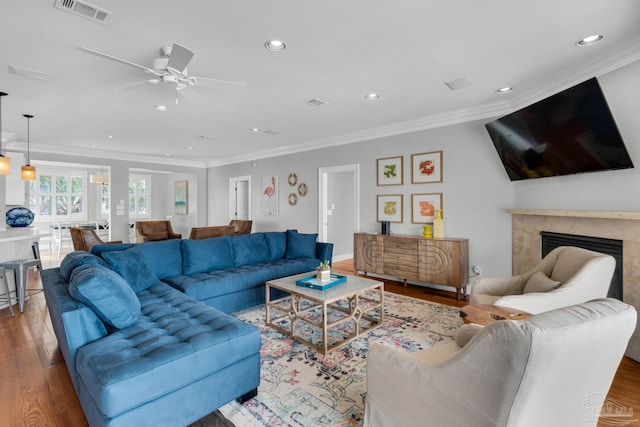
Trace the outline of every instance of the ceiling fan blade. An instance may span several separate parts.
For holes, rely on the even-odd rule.
[[[122,86],[119,87],[114,89],[115,92],[122,90],[130,89],[135,87],[149,83],[153,83],[152,81],[148,80],[142,80],[144,81],[140,81]]]
[[[195,76],[190,76],[196,78],[196,86],[199,86],[213,88],[217,88],[223,85],[234,85],[240,87],[246,87],[247,85],[246,83],[242,82],[226,80],[207,77]]]
[[[158,76],[162,75],[151,68],[138,64],[110,55],[85,47],[79,47],[79,49],[92,54],[117,62],[137,68],[149,73],[153,74]]]
[[[167,69],[171,71],[183,74],[189,63],[194,55],[194,52],[180,45],[174,43],[171,49],[171,53],[167,64]]]

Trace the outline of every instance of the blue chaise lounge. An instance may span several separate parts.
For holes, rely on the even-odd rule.
[[[95,246],[92,254],[80,251],[69,254],[59,268],[43,270],[42,279],[53,327],[79,399],[91,426],[170,425],[186,425],[204,416],[233,399],[243,401],[255,395],[260,379],[260,334],[258,329],[227,314],[265,302],[265,281],[311,270],[322,260],[331,259],[333,245],[316,241],[316,234],[303,234],[290,230],[286,232],[257,233],[200,240],[172,240],[132,244]]]

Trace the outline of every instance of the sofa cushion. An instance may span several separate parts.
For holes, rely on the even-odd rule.
[[[120,244],[111,244],[97,245],[91,248],[91,253],[99,257],[102,257],[103,253],[108,252],[117,251],[121,251],[130,248],[135,245],[131,243],[122,243]]]
[[[167,240],[147,242],[135,245],[144,255],[147,264],[156,275],[159,278],[171,277],[182,274],[182,259],[180,243],[180,239],[171,239]]]
[[[263,233],[254,233],[252,234],[248,234],[235,236],[230,239],[233,250],[234,261],[236,266],[265,262],[269,260],[269,251]]]
[[[170,391],[178,390],[247,359],[255,360],[255,372],[229,370],[228,381],[248,382],[258,379],[261,338],[258,328],[197,301],[162,283],[161,283],[139,293],[142,315],[139,321],[127,328],[114,332],[108,336],[79,348],[74,365],[89,395],[107,419],[163,396]],[[226,387],[223,382],[218,387]]]
[[[531,276],[525,285],[523,290],[523,294],[530,293],[543,293],[551,291],[560,286],[560,282],[552,280],[548,277],[541,271],[537,271]]]
[[[139,247],[136,246],[122,251],[107,252],[103,253],[103,257],[107,260],[112,270],[119,274],[129,285],[135,293],[137,293],[159,283],[159,278],[148,265],[144,255]]]
[[[69,292],[73,298],[91,308],[102,321],[118,329],[124,328],[133,324],[140,318],[140,302],[132,289],[121,276],[104,266],[88,264],[78,267],[73,271],[69,287]]]
[[[286,232],[266,232],[263,233],[269,252],[269,260],[271,261],[280,259],[284,258],[287,244],[287,236]]]
[[[289,259],[306,258],[315,258],[316,242],[318,234],[317,233],[311,234],[303,234],[293,230],[287,230],[287,245],[285,254],[285,258]]]
[[[82,265],[89,264],[107,266],[107,263],[102,259],[85,251],[76,251],[70,253],[65,256],[60,265],[60,273],[66,281],[70,281],[71,276],[74,269]]]
[[[193,240],[189,239],[180,241],[182,252],[182,260],[183,274],[189,275],[234,267],[233,251],[231,245],[229,236],[222,236],[213,238],[198,240]]]

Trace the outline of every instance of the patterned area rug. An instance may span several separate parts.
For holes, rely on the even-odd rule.
[[[262,426],[362,426],[366,390],[366,356],[371,344],[379,343],[412,352],[429,348],[436,344],[452,340],[462,323],[458,308],[438,304],[390,293],[385,293],[385,320],[382,326],[367,333],[325,356],[293,340],[265,325],[265,305],[236,313],[237,317],[258,326],[261,330],[263,342],[261,354],[261,382],[257,397],[241,405],[234,401],[222,407],[219,411],[237,427]],[[312,328],[303,328],[301,334],[315,343],[319,333]],[[346,332],[337,327],[329,341]],[[211,425],[203,419],[199,425]]]

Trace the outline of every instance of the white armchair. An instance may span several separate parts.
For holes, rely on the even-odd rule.
[[[582,304],[543,313],[518,321],[497,321],[483,328],[461,349],[455,342],[412,353],[381,345],[373,345],[367,357],[367,389],[364,427],[413,427],[417,426],[448,427],[464,426],[485,427],[597,426],[598,415],[630,337],[636,326],[636,312],[633,307],[615,299],[600,299]]]
[[[534,268],[523,274],[509,277],[492,277],[480,278],[471,286],[470,304],[490,304],[518,309],[535,314],[592,300],[606,297],[615,267],[615,260],[612,256],[572,246],[563,246],[554,249]]]

